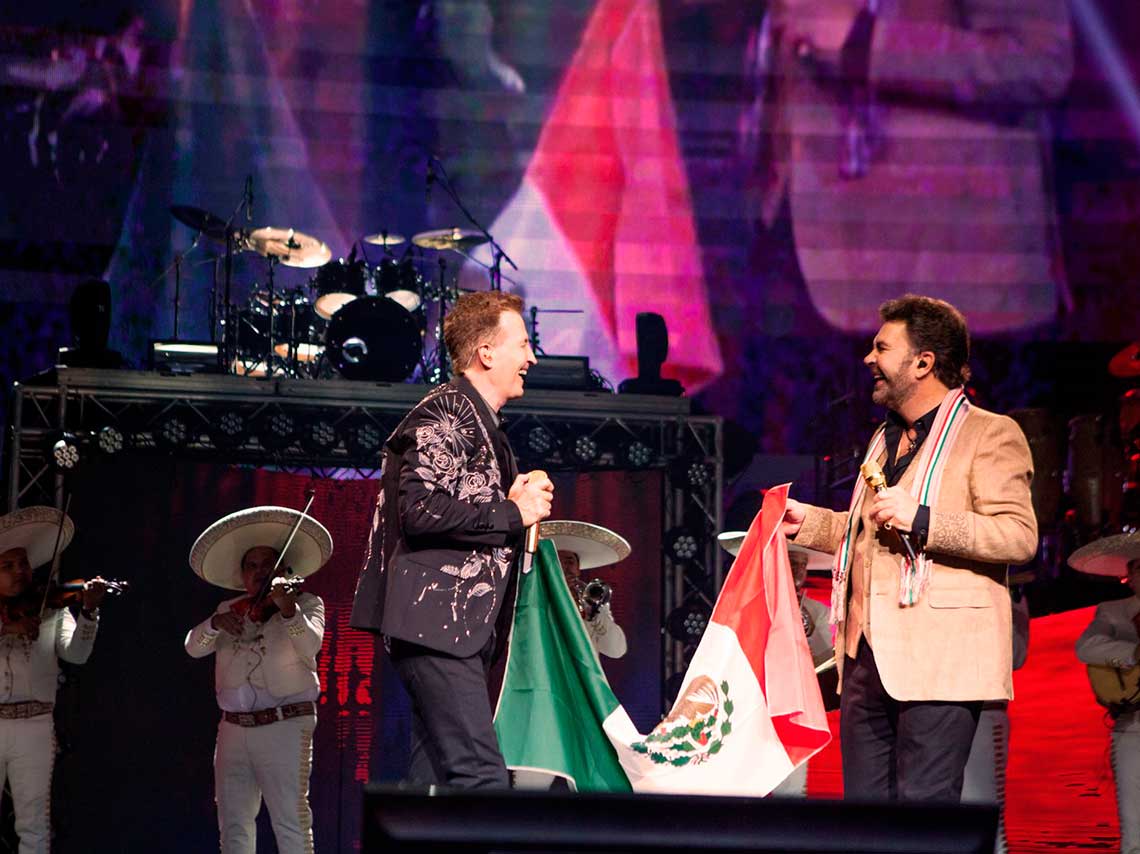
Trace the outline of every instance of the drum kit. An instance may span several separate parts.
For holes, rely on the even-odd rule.
[[[483,232],[457,228],[426,231],[413,235],[405,252],[398,257],[392,250],[408,242],[404,236],[386,231],[365,235],[347,258],[335,258],[322,240],[291,228],[261,228],[233,231],[222,218],[194,206],[173,206],[171,216],[207,238],[227,242],[227,254],[249,252],[265,258],[265,285],[253,289],[244,305],[234,305],[224,298],[219,314],[222,339],[219,351],[223,370],[245,376],[331,377],[380,382],[402,382],[419,368],[425,381],[447,379],[442,344],[425,360],[424,345],[429,307],[440,333],[447,307],[458,296],[454,272],[449,276],[446,252],[466,253],[488,239]],[[311,271],[305,285],[279,289],[274,283],[278,266]],[[425,251],[438,253],[436,275],[425,275]],[[378,247],[383,255],[377,262],[367,259],[365,247]],[[177,295],[175,327],[177,336]]]

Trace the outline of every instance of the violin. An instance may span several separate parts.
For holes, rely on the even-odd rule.
[[[31,617],[42,618],[43,612],[48,609],[59,609],[82,603],[82,597],[89,581],[80,579],[60,583],[43,582],[29,586],[25,591],[16,596],[8,598],[0,598],[0,623],[16,623]],[[121,595],[129,590],[129,583],[121,580],[97,578],[106,587],[106,595]]]
[[[273,616],[278,609],[271,596],[274,587],[282,589],[289,594],[295,595],[300,591],[303,579],[299,577],[285,578],[278,576],[270,579],[257,593],[239,600],[231,605],[230,612],[234,613],[241,617],[250,619],[253,623],[263,623]],[[275,581],[280,583],[274,585]]]
[[[56,609],[82,603],[82,595],[88,583],[86,579],[76,579],[71,581],[52,584],[47,587],[46,608],[52,608]],[[128,592],[130,588],[129,582],[123,580],[98,578],[91,581],[97,580],[105,586],[105,595],[112,596],[117,596]],[[41,587],[38,594],[43,598],[44,591]]]

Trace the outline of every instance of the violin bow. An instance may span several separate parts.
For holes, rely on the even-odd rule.
[[[262,587],[258,592],[256,601],[263,601],[268,594],[274,580],[288,549],[291,545],[315,498],[315,490],[311,487],[305,491],[308,499],[304,508],[292,528],[283,546],[279,551],[277,560],[272,570],[262,582]]]
[[[64,522],[68,515],[72,496],[68,494],[65,500],[64,507],[60,513],[47,582],[44,588],[44,592],[39,612],[39,616],[41,620],[46,609],[49,593],[53,585],[57,582],[61,559],[61,545]]]

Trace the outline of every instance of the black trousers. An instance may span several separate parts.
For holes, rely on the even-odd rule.
[[[868,801],[913,801],[959,803],[965,767],[982,706],[982,701],[960,702],[938,701],[900,702],[891,697],[884,688],[870,646],[862,638],[854,659],[846,657],[840,701],[840,735],[845,799]]]
[[[493,727],[491,704],[488,695],[487,677],[495,642],[493,633],[484,648],[473,657],[459,658],[393,638],[389,640],[390,658],[412,701],[412,743],[408,781],[414,784],[470,788],[509,787],[509,779]]]

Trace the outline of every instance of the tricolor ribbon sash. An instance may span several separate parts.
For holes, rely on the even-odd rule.
[[[963,389],[959,387],[949,391],[940,404],[929,434],[924,442],[915,465],[915,475],[909,492],[919,503],[928,505],[938,494],[945,466],[970,406]],[[853,553],[867,487],[863,479],[859,477],[853,491],[844,535],[833,566],[832,623],[839,623],[845,619],[847,579],[854,557]],[[915,605],[929,586],[932,563],[924,551],[920,551],[914,564],[905,556],[900,559],[899,605],[906,606]],[[863,461],[878,459],[885,449],[885,425],[881,425],[873,436]]]

